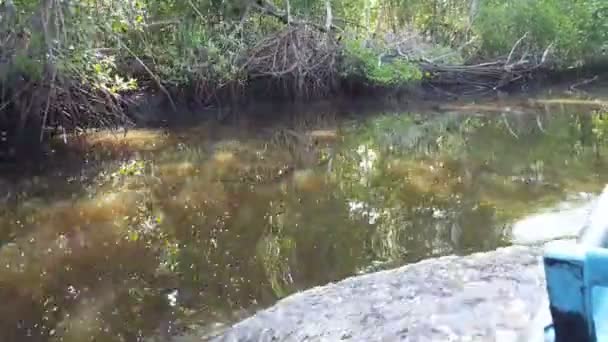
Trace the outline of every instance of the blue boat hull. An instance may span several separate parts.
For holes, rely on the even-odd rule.
[[[525,340],[531,342],[597,342],[608,341],[608,247],[608,199],[608,186],[599,198],[581,237],[578,241],[557,241],[546,246],[543,259],[547,288],[548,303],[541,310],[534,323],[532,332]]]

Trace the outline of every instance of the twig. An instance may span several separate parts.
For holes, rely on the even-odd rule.
[[[240,26],[242,27],[245,23],[249,17],[250,12],[251,8],[251,4],[248,2],[246,6],[244,11],[240,20]]]
[[[148,67],[131,49],[126,46],[118,36],[115,36],[118,41],[119,45],[124,47],[127,51],[146,71],[152,78],[156,83],[160,90],[165,94],[171,105],[173,110],[177,112],[177,108],[169,92],[162,84],[159,77],[151,71]]]
[[[150,29],[160,26],[176,25],[180,24],[180,20],[176,19],[166,19],[168,20],[164,20],[148,23],[144,24],[143,26]]]
[[[273,4],[266,0],[264,1],[260,0],[252,3],[253,7],[254,8],[263,13],[269,15],[278,19],[285,24],[290,25],[300,25],[311,26],[322,32],[329,32],[332,30],[337,30],[340,29],[332,24],[329,31],[322,25],[312,22],[304,20],[292,18],[289,13],[280,10]]]
[[[509,67],[508,66],[511,60],[513,54],[518,45],[527,37],[528,33],[527,31],[521,38],[519,38],[513,46],[511,50],[505,63],[505,67]]]
[[[545,50],[542,56],[540,63],[540,65],[544,65],[548,56],[550,50],[553,46],[554,44],[553,42],[549,44],[549,45]]]
[[[540,117],[540,115],[536,115],[536,119],[537,125],[541,131],[541,132],[546,133],[545,129],[543,127]]]
[[[511,127],[505,114],[503,113],[502,115],[504,123],[505,123],[507,129],[510,133],[513,136],[517,139],[519,139],[518,135],[513,131]]]
[[[577,88],[591,83],[599,79],[598,75],[595,75],[595,76],[589,79],[585,79],[570,86],[569,88],[571,91],[578,90]]]
[[[45,107],[41,124],[41,130],[39,140],[41,142],[43,141],[45,129],[49,111],[50,106],[55,90],[55,82],[57,74],[56,68],[53,68],[53,72],[50,83],[50,87]]]
[[[14,102],[16,98],[18,98],[21,94],[30,89],[30,86],[34,83],[32,82],[34,81],[30,80],[22,87],[11,96],[11,98],[0,105],[0,112],[10,105]]]
[[[188,0],[188,2],[191,7],[194,11],[201,19],[201,20],[205,21],[205,18],[199,10],[192,2],[191,0]]]

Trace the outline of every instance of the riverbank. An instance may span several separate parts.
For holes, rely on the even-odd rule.
[[[598,62],[601,69],[606,67],[606,8],[594,0],[574,4],[565,0],[548,0],[539,4],[524,0],[483,3],[476,1],[417,1],[408,5],[383,0],[372,5],[364,2],[318,0],[314,3],[265,0],[245,0],[232,4],[203,0],[178,1],[174,3],[146,1],[100,4],[54,2],[46,4],[31,0],[3,3],[0,7],[0,38],[4,43],[0,53],[0,142],[1,156],[28,156],[27,149],[19,149],[22,145],[43,143],[54,135],[76,133],[89,129],[116,129],[142,120],[135,113],[163,107],[163,118],[170,118],[184,110],[182,104],[196,108],[223,107],[254,101],[306,101],[332,98],[388,95],[411,99],[432,95],[441,100],[491,94],[526,86],[547,74],[588,67]]]
[[[402,88],[391,89],[361,87],[358,92],[337,94],[329,99],[320,99],[294,102],[286,99],[261,99],[253,94],[229,105],[202,107],[183,98],[172,107],[166,96],[157,92],[140,92],[126,97],[122,121],[111,127],[93,126],[88,129],[82,127],[75,131],[66,130],[62,127],[46,128],[44,136],[51,141],[61,142],[53,147],[41,139],[40,127],[32,127],[19,139],[10,128],[0,127],[0,131],[3,135],[0,140],[0,166],[8,166],[16,161],[29,163],[45,160],[48,151],[57,148],[64,149],[84,133],[102,130],[116,131],[118,135],[122,131],[141,128],[172,129],[209,122],[217,124],[227,124],[245,121],[258,121],[258,126],[271,127],[290,121],[320,122],[327,119],[324,115],[314,114],[318,112],[329,113],[335,119],[354,111],[373,114],[382,111],[439,112],[445,111],[514,112],[521,113],[533,111],[538,107],[555,108],[561,104],[579,105],[586,111],[587,107],[599,110],[608,107],[608,102],[597,99],[604,96],[603,91],[608,83],[607,73],[597,73],[598,69],[578,69],[564,73],[544,74],[536,80],[517,81],[501,90],[467,93],[467,87],[454,89],[452,85],[442,90],[440,85],[425,81]],[[284,117],[283,113],[298,113],[303,118]],[[537,97],[531,103],[530,97]]]
[[[363,80],[358,80],[359,83],[346,85],[319,98],[295,101],[292,97],[278,96],[273,98],[257,92],[260,88],[254,84],[248,91],[244,91],[241,98],[229,100],[223,103],[218,102],[208,107],[202,107],[184,98],[178,102],[179,109],[174,111],[166,97],[158,93],[142,93],[134,96],[127,108],[127,113],[137,126],[158,126],[178,122],[189,115],[189,120],[222,120],[232,117],[237,113],[257,119],[263,111],[285,112],[286,110],[301,111],[309,107],[315,108],[332,103],[338,110],[346,110],[356,106],[369,107],[372,102],[377,109],[391,107],[414,110],[444,106],[460,101],[477,102],[487,102],[499,98],[508,101],[509,96],[515,99],[522,97],[531,97],[549,92],[566,96],[577,95],[584,98],[588,90],[605,88],[608,84],[608,71],[595,68],[580,68],[566,71],[536,70],[527,79],[522,78],[499,85],[490,81],[486,84],[475,87],[461,83],[442,80],[441,71],[433,77],[413,82],[406,86],[392,87],[372,87]],[[453,78],[464,77],[469,71],[465,70],[460,76],[451,72]],[[508,73],[498,75],[497,82]]]

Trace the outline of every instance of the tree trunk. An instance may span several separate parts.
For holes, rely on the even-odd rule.
[[[331,0],[325,0],[326,10],[326,18],[325,29],[329,32],[332,26],[333,19],[332,12],[331,4]]]
[[[479,11],[479,0],[472,0],[471,3],[469,13],[469,25],[472,25]]]

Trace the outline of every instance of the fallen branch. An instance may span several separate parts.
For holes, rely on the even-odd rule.
[[[545,58],[540,58],[542,63],[534,63],[534,58],[526,59],[521,58],[516,62],[512,63],[514,55],[511,52],[507,58],[473,65],[445,65],[434,63],[427,61],[420,62],[419,66],[424,73],[433,76],[425,81],[438,87],[447,86],[470,87],[476,92],[481,93],[488,91],[497,91],[511,84],[528,79],[533,72],[537,72],[542,67],[550,48],[549,46],[543,54]]]
[[[587,79],[585,79],[579,82],[575,83],[569,87],[569,90],[572,91],[577,91],[580,89],[577,89],[578,87],[586,85],[591,83],[594,82],[599,79],[598,75],[595,75],[594,77]]]

